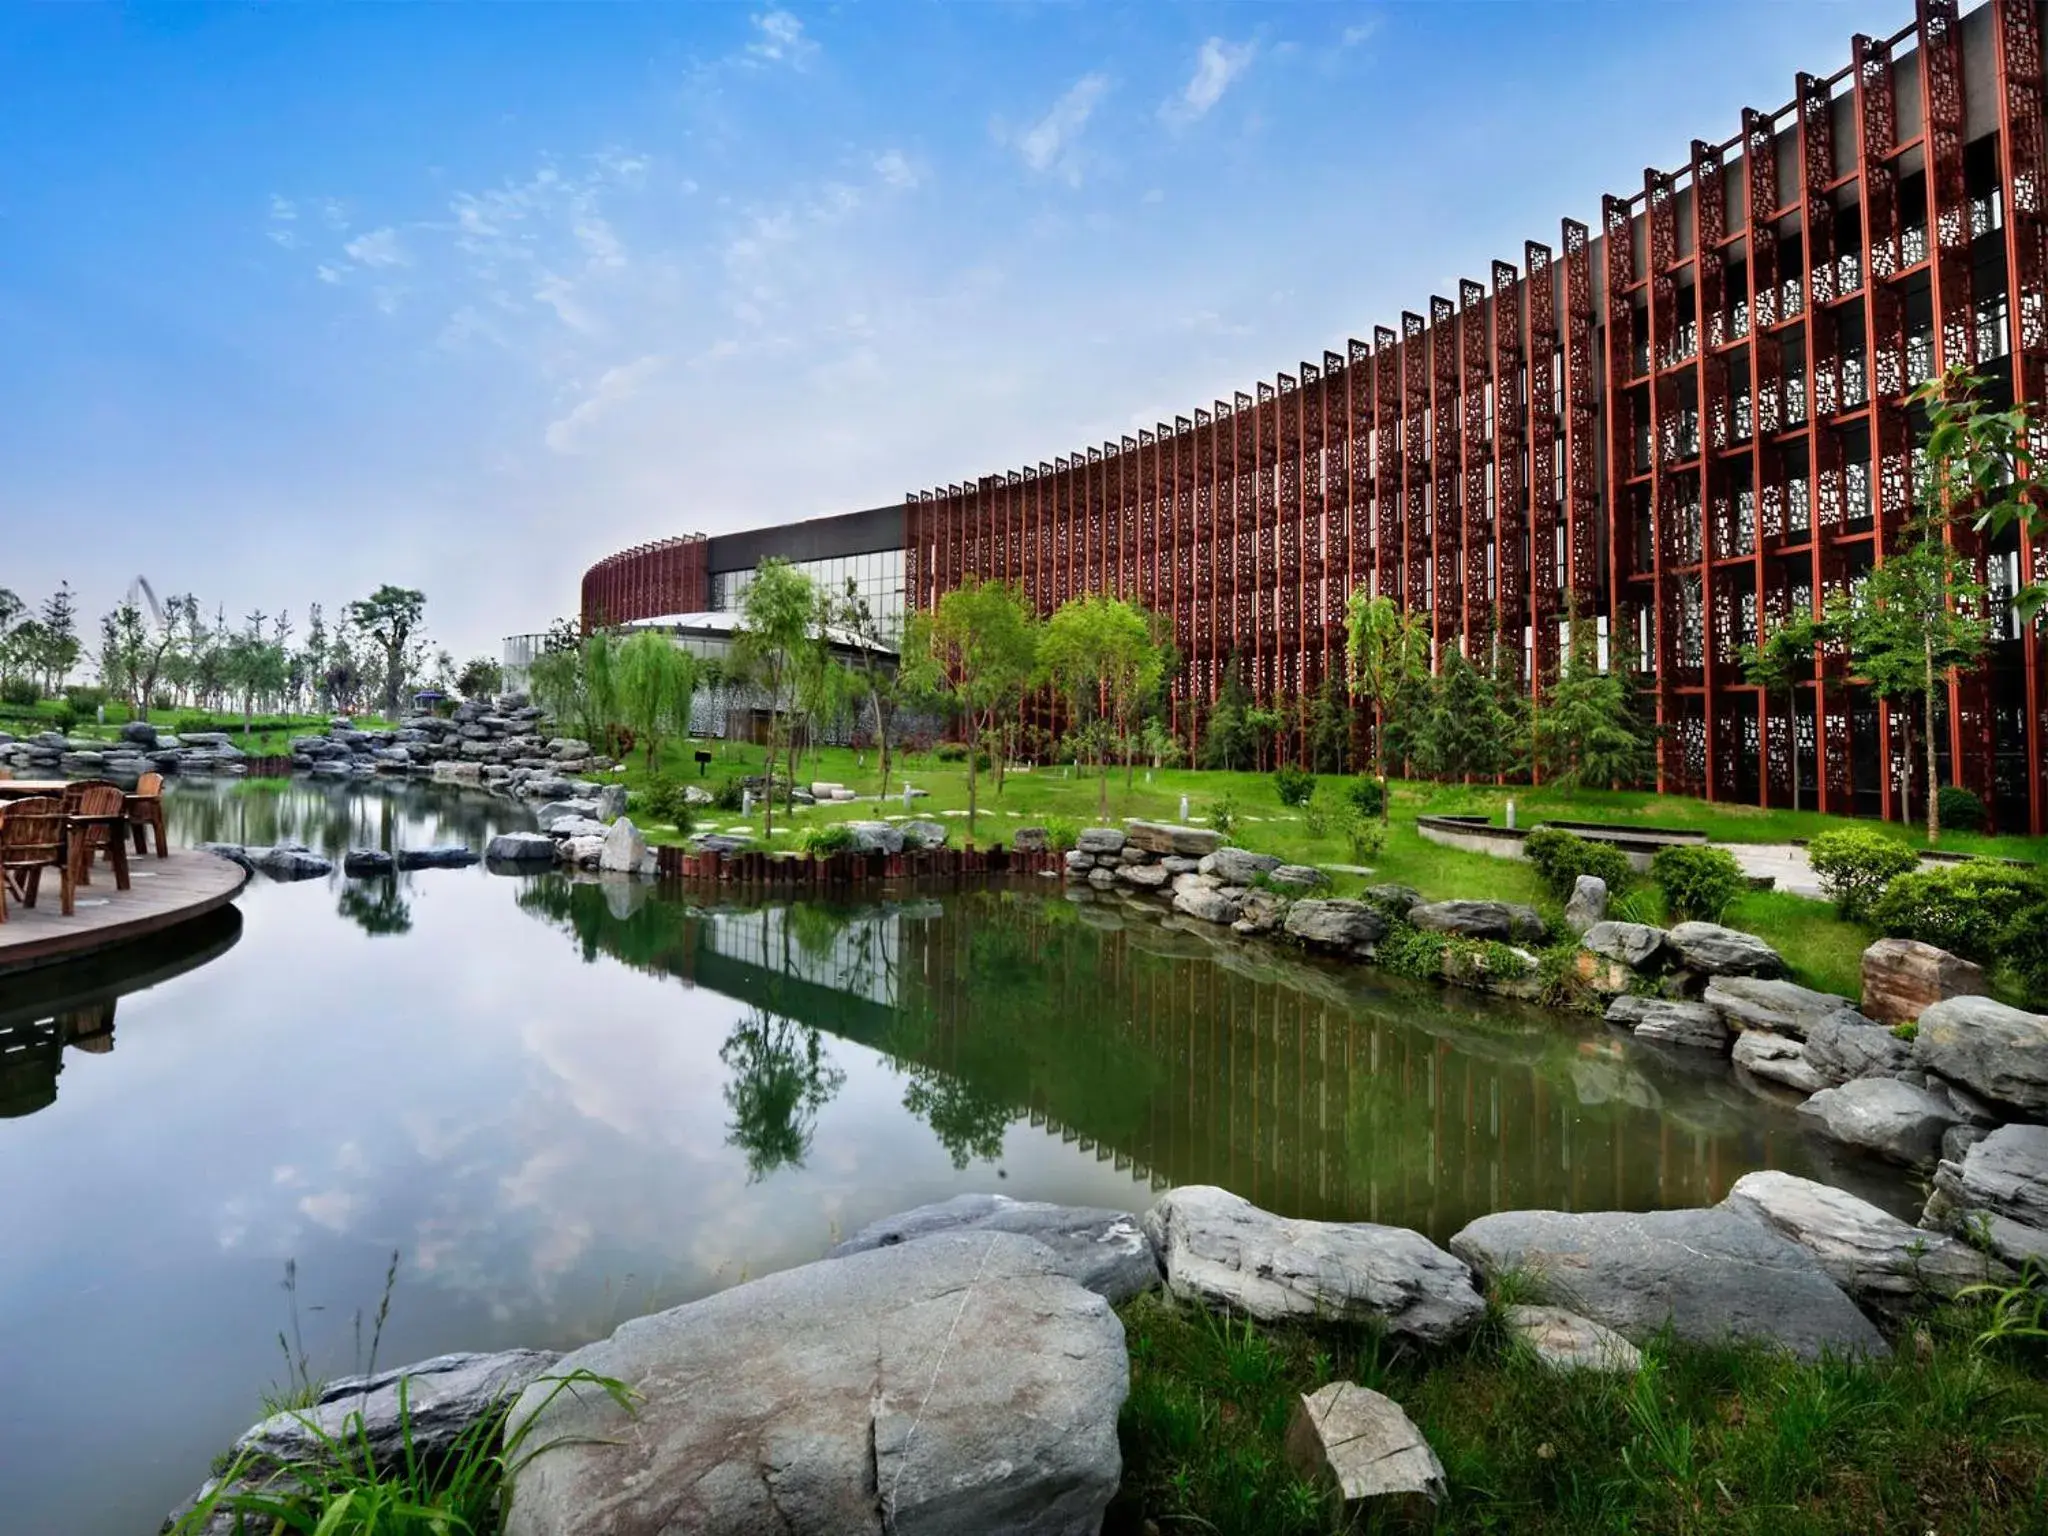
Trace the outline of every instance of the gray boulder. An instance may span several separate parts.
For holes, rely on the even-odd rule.
[[[651,855],[644,838],[630,819],[620,815],[604,832],[598,862],[599,869],[610,873],[639,874]]]
[[[251,855],[251,850],[240,845],[220,842],[205,842],[198,845],[199,850],[230,861],[249,871],[254,872],[254,865]]]
[[[1685,921],[1667,931],[1665,941],[1683,967],[1710,976],[1741,976],[1782,977],[1787,969],[1781,955],[1758,937],[1717,924]]]
[[[1453,900],[1418,904],[1407,913],[1407,920],[1415,927],[1474,939],[1510,942],[1534,942],[1543,939],[1545,926],[1540,914],[1528,906],[1495,901]]]
[[[1791,1037],[1760,1030],[1746,1030],[1737,1037],[1731,1054],[1735,1065],[1759,1077],[1809,1095],[1829,1085],[1808,1061],[1808,1045]]]
[[[593,817],[570,815],[542,822],[543,829],[549,836],[558,840],[586,837],[602,837],[607,830],[604,824]]]
[[[600,789],[596,798],[594,814],[597,819],[608,823],[626,814],[628,793],[623,784],[607,784]]]
[[[1227,885],[1248,885],[1259,876],[1280,867],[1282,861],[1275,857],[1232,847],[1221,847],[1202,857],[1198,865],[1198,872],[1215,876]]]
[[[1848,1192],[1778,1170],[1753,1172],[1738,1179],[1721,1205],[1762,1223],[1812,1252],[1830,1277],[1858,1302],[1881,1313],[1898,1314],[1924,1296],[1952,1297],[1964,1287],[2004,1278],[2005,1266],[1952,1237],[1931,1236]]]
[[[392,854],[382,850],[348,850],[343,859],[343,872],[349,878],[365,878],[389,875],[397,865]]]
[[[1892,1034],[1889,1029],[1856,1015],[1837,1015],[1813,1023],[1806,1041],[1805,1060],[1824,1081],[1823,1086],[1836,1085],[1863,1078],[1901,1076],[1914,1068],[1912,1047]]]
[[[2018,1267],[2031,1258],[2048,1265],[2048,1125],[2014,1124],[1996,1129],[1965,1149],[1961,1158],[1944,1160],[1935,1172],[1934,1189],[1919,1225],[1930,1230],[1946,1230],[1988,1247],[1995,1255]]]
[[[1564,922],[1567,929],[1575,935],[1584,935],[1590,928],[1604,921],[1609,901],[1609,892],[1606,882],[1600,877],[1582,874],[1576,877],[1573,890],[1564,910]]]
[[[1010,1531],[1025,1536],[1094,1536],[1121,1478],[1117,1418],[1129,1385],[1123,1328],[1105,1300],[1069,1280],[1045,1245],[1007,1232],[955,1232],[784,1271],[624,1325],[608,1339],[571,1353],[558,1367],[616,1377],[641,1396],[630,1414],[599,1393],[562,1394],[544,1409],[537,1390],[523,1398],[511,1421],[553,1448],[523,1465],[514,1481],[505,1536],[676,1536],[683,1532],[856,1536]]]
[[[1825,1019],[1868,1024],[1846,999],[1781,980],[1750,976],[1716,976],[1709,980],[1702,1001],[1719,1010],[1736,1030],[1767,1030],[1805,1040],[1812,1028]]]
[[[855,851],[863,853],[900,854],[905,846],[904,834],[895,826],[884,821],[850,821],[843,824],[854,838]]]
[[[1157,1256],[1137,1217],[1122,1211],[1016,1200],[993,1194],[964,1194],[945,1201],[920,1207],[873,1222],[828,1251],[831,1259],[949,1232],[1007,1232],[1038,1240],[1052,1252],[1062,1273],[1115,1305],[1158,1285],[1161,1279]]]
[[[1632,1373],[1641,1367],[1642,1357],[1637,1347],[1611,1328],[1561,1307],[1545,1305],[1517,1305],[1506,1308],[1504,1319],[1510,1334],[1533,1353],[1538,1361],[1552,1371],[1591,1370],[1618,1373]]]
[[[313,853],[302,844],[285,843],[266,848],[248,850],[250,862],[256,870],[277,881],[290,882],[321,877],[331,873],[334,867],[330,860]]]
[[[1431,1345],[1462,1335],[1479,1322],[1485,1307],[1464,1265],[1413,1230],[1367,1223],[1330,1223],[1277,1217],[1220,1188],[1195,1185],[1169,1191],[1146,1214],[1143,1225],[1161,1259],[1168,1289],[1177,1297],[1229,1309],[1262,1321],[1309,1318],[1374,1319],[1393,1334]]]
[[[566,818],[577,818],[598,819],[598,802],[595,798],[579,797],[547,802],[534,811],[537,824],[545,828],[555,821]]]
[[[911,820],[900,824],[905,849],[935,849],[945,846],[948,836],[948,828],[941,822],[930,820]]]
[[[1040,826],[1017,827],[1012,833],[1010,846],[1017,852],[1043,852],[1051,849],[1047,828]]]
[[[1098,865],[1087,872],[1087,882],[1097,890],[1109,890],[1115,885],[1117,877],[1115,867]]]
[[[1413,887],[1396,883],[1378,883],[1365,888],[1363,895],[1365,899],[1389,911],[1394,915],[1405,918],[1407,913],[1424,901],[1421,893]]]
[[[144,747],[154,747],[158,745],[158,733],[156,727],[145,721],[130,721],[122,725],[119,733],[122,740]]]
[[[1330,885],[1329,877],[1320,870],[1308,865],[1283,864],[1269,871],[1266,878],[1272,888],[1287,894],[1304,893],[1321,889]]]
[[[1669,1323],[1677,1338],[1712,1345],[1735,1339],[1771,1343],[1809,1360],[1826,1351],[1887,1354],[1883,1338],[1820,1266],[1812,1253],[1746,1216],[1722,1209],[1631,1212],[1505,1211],[1474,1220],[1451,1239],[1450,1249],[1489,1277],[1515,1271],[1531,1276],[1550,1293],[1549,1299],[1611,1328],[1640,1345]]]
[[[1916,1021],[1932,1003],[1954,996],[1986,994],[1988,988],[1982,967],[1936,946],[1907,938],[1881,938],[1866,948],[1861,958],[1862,1012],[1879,1023],[1890,1024]]]
[[[1094,856],[1075,849],[1066,852],[1063,856],[1063,863],[1070,872],[1081,873],[1093,868],[1095,863]]]
[[[1107,827],[1092,827],[1081,830],[1078,834],[1076,845],[1079,851],[1097,856],[1118,854],[1126,844],[1126,833],[1120,829]]]
[[[1186,857],[1198,859],[1217,850],[1221,842],[1221,836],[1215,829],[1178,824],[1134,821],[1127,824],[1127,842],[1146,852],[1157,855]]]
[[[1448,1494],[1445,1473],[1439,1458],[1399,1404],[1382,1394],[1347,1381],[1337,1381],[1299,1397],[1283,1443],[1289,1461],[1302,1477],[1334,1489],[1350,1521],[1390,1519],[1413,1524],[1426,1523],[1429,1512]]]
[[[1254,887],[1245,891],[1239,917],[1233,925],[1235,931],[1248,934],[1269,934],[1279,929],[1291,904],[1285,896],[1277,892]]]
[[[598,869],[605,849],[606,837],[593,834],[585,834],[556,841],[558,860],[579,869],[592,870]]]
[[[1920,1016],[1913,1048],[1916,1059],[1925,1069],[2024,1119],[2048,1118],[2048,1016],[2026,1012],[1982,996],[1956,996],[1933,1003]]]
[[[1114,872],[1115,878],[1123,883],[1140,889],[1163,890],[1171,878],[1167,870],[1156,864],[1124,865]]]
[[[1346,900],[1300,900],[1291,904],[1286,912],[1284,927],[1288,935],[1313,948],[1369,954],[1389,928],[1389,919],[1382,910],[1366,902]]]
[[[1580,936],[1583,947],[1600,956],[1617,961],[1636,971],[1648,970],[1662,955],[1665,945],[1665,930],[1645,924],[1606,920],[1594,923]]]
[[[1208,923],[1231,924],[1238,920],[1242,912],[1246,893],[1244,887],[1224,886],[1225,887],[1177,889],[1173,901],[1174,910]]]
[[[467,1429],[495,1407],[509,1401],[550,1369],[559,1357],[552,1352],[522,1349],[493,1354],[454,1353],[368,1376],[344,1377],[328,1386],[311,1409],[278,1413],[251,1428],[236,1443],[234,1451],[273,1465],[320,1460],[327,1440],[345,1439],[353,1453],[360,1446],[355,1418],[379,1468],[402,1465],[408,1430],[416,1454],[430,1460],[451,1450]],[[407,1423],[401,1420],[399,1401],[400,1382],[404,1384]]]
[[[398,869],[415,870],[433,868],[465,868],[478,862],[478,853],[464,845],[436,845],[424,848],[399,850],[396,857]]]
[[[1830,1139],[1908,1166],[1932,1167],[1938,1159],[1944,1132],[1960,1120],[1947,1101],[1919,1087],[1889,1078],[1858,1079],[1817,1093],[1800,1106],[1799,1114],[1811,1118]]]
[[[1726,1051],[1731,1033],[1722,1015],[1706,1004],[1626,994],[1615,997],[1604,1014],[1608,1023],[1624,1027],[1643,1038],[1692,1048]]]
[[[515,832],[495,835],[485,849],[485,862],[490,865],[546,866],[554,864],[557,855],[554,839],[546,834],[530,832]]]

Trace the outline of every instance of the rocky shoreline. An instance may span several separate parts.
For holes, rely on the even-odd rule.
[[[1954,1238],[1915,1228],[1848,1194],[1786,1173],[1747,1174],[1717,1207],[1651,1212],[1508,1211],[1476,1219],[1441,1246],[1404,1227],[1286,1219],[1214,1186],[1175,1188],[1143,1214],[968,1195],[875,1222],[815,1261],[629,1323],[578,1350],[447,1356],[329,1386],[313,1407],[258,1422],[230,1450],[230,1488],[258,1488],[345,1434],[388,1466],[405,1451],[432,1459],[495,1413],[536,1454],[516,1471],[506,1531],[512,1536],[651,1536],[673,1531],[1080,1533],[1097,1531],[1123,1472],[1116,1430],[1131,1376],[1119,1307],[1156,1290],[1178,1304],[1268,1324],[1366,1323],[1428,1358],[1461,1345],[1488,1317],[1487,1289],[1507,1277],[1542,1296],[1498,1311],[1508,1337],[1552,1371],[1635,1372],[1643,1345],[1665,1332],[1690,1343],[1754,1342],[1805,1359],[1886,1356],[1910,1306],[1999,1276],[1998,1261]],[[1442,1464],[1397,1402],[1352,1382],[1333,1382],[1301,1398],[1286,1444],[1290,1460],[1357,1510],[1435,1503],[1446,1488]],[[187,1510],[185,1530],[225,1536],[233,1516]],[[593,1376],[624,1384],[631,1408],[589,1384]],[[223,1493],[209,1482],[194,1505]]]

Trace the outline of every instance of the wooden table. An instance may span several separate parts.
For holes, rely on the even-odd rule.
[[[60,780],[16,780],[0,779],[0,801],[46,796],[60,799],[70,781]]]

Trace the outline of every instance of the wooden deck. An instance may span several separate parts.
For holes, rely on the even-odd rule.
[[[225,906],[239,894],[250,876],[238,865],[207,853],[173,848],[167,859],[130,854],[131,890],[115,891],[113,871],[100,864],[94,868],[92,886],[79,888],[73,917],[61,915],[56,878],[45,878],[36,908],[23,908],[10,900],[0,931],[0,975],[95,953],[165,929]]]

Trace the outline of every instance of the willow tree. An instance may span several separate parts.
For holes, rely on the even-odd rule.
[[[645,747],[645,760],[650,773],[656,767],[662,742],[668,736],[687,736],[699,678],[697,658],[659,630],[642,630],[631,635],[619,649],[616,668],[620,708],[625,723]]]
[[[1039,629],[1019,589],[1003,581],[969,581],[943,595],[931,610],[914,614],[902,661],[913,685],[954,704],[965,719],[968,743],[969,833],[975,830],[978,799],[978,760],[981,743],[1003,713],[1020,704],[1036,673]]]

